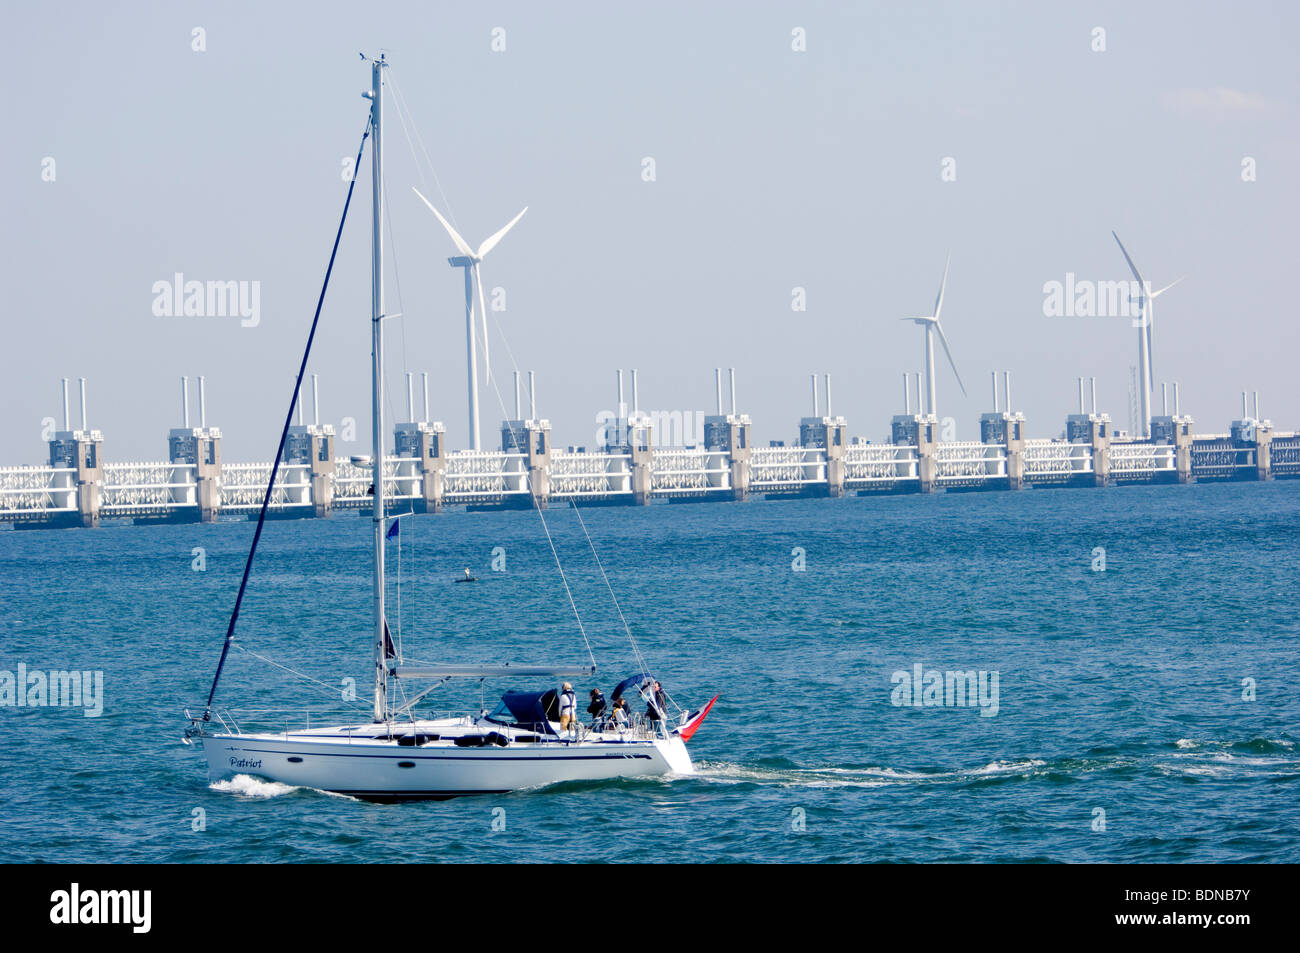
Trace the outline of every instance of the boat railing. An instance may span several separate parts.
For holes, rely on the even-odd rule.
[[[350,743],[353,737],[370,741],[382,727],[364,722],[358,709],[345,707],[249,708],[213,709],[212,718],[227,734],[243,734],[247,724],[277,726],[283,721],[283,730],[286,735],[298,730],[311,730],[314,717],[319,728],[332,723],[356,724],[358,730],[345,732]],[[479,711],[452,710],[432,710],[421,712],[412,717],[389,722],[389,731],[394,735],[407,734],[424,722],[440,721],[466,727],[471,726],[486,713]],[[618,726],[608,718],[600,731],[618,734],[622,737],[637,741],[654,740],[671,730],[671,721],[652,721],[642,713],[632,714],[625,726]],[[582,740],[597,732],[592,721],[578,723],[577,740]],[[574,736],[561,732],[555,740],[563,740]]]
[[[244,733],[245,729],[240,727],[240,722],[279,726],[282,721],[285,734],[298,730],[312,730],[314,718],[317,727],[324,727],[332,723],[353,726],[363,729],[347,733],[360,738],[371,739],[382,727],[365,721],[364,714],[352,707],[330,707],[252,708],[229,708],[212,711],[213,717],[227,733]],[[472,725],[482,712],[462,710],[441,710],[421,712],[414,717],[414,722],[447,721],[466,726]],[[391,734],[398,735],[410,732],[413,724],[411,717],[389,721]]]
[[[285,708],[241,708],[213,709],[212,716],[229,733],[239,734],[243,732],[239,721],[278,722],[283,719],[286,733],[292,730],[289,725],[295,718],[301,721],[308,730],[312,727],[312,716],[331,715],[334,719],[351,717],[355,721],[360,713],[354,708],[329,707],[305,708],[301,707]]]
[[[652,721],[643,714],[638,713],[631,716],[623,726],[619,726],[607,717],[606,726],[600,730],[607,732],[615,732],[623,737],[639,741],[652,740],[663,736],[665,729],[659,727],[666,723]],[[580,723],[579,740],[594,732],[593,724],[589,722],[584,724]]]

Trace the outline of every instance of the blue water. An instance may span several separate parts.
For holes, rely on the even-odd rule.
[[[209,787],[198,751],[182,744],[183,709],[204,699],[251,533],[251,524],[0,533],[0,669],[102,669],[106,705],[97,719],[70,708],[1,707],[0,861],[533,861],[590,859],[676,861],[1300,861],[1300,629],[1293,596],[1300,563],[1300,483],[1265,484],[1147,487],[585,510],[585,517],[637,639],[674,699],[692,707],[722,695],[690,747],[701,772],[695,777],[568,785],[504,796],[383,806],[265,783]],[[414,516],[403,525],[401,634],[407,656],[433,661],[586,659],[535,512]],[[363,705],[369,658],[367,520],[343,518],[269,523],[241,621],[244,646],[326,683],[324,688],[234,652],[217,702],[241,708],[332,707],[345,678],[355,678]],[[608,691],[632,666],[626,639],[572,511],[553,509],[548,517]],[[923,668],[998,672],[998,712],[989,718],[976,707],[905,707],[892,704],[893,672]],[[439,694],[438,709],[477,708],[476,686]],[[462,587],[449,581],[468,565],[483,581]],[[506,573],[489,570],[496,546],[505,548]],[[1106,570],[1093,572],[1094,548],[1105,547]],[[195,547],[206,550],[206,570],[192,569]],[[795,546],[805,550],[806,571],[793,571]]]

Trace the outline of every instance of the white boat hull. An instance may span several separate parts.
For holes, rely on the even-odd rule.
[[[609,739],[569,742],[511,743],[505,746],[458,747],[449,740],[417,746],[403,746],[392,740],[356,739],[319,730],[278,734],[211,734],[201,739],[211,781],[217,782],[240,774],[374,800],[398,800],[506,792],[563,782],[692,773],[693,769],[684,741],[676,736],[623,740]]]

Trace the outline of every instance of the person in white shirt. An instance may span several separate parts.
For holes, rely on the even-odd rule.
[[[577,725],[576,710],[576,696],[570,683],[566,681],[563,684],[561,693],[559,697],[559,721],[562,734],[576,729]]]

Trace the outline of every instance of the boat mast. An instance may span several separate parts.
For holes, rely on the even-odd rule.
[[[383,70],[386,64],[383,54],[372,62],[372,86],[368,95],[371,101],[372,153],[372,411],[374,504],[373,514],[375,682],[373,719],[376,723],[387,720],[387,678],[385,650],[385,540],[384,533],[385,511],[383,476],[384,454],[384,431],[382,393],[383,371],[383,337],[382,322],[384,314],[383,259],[383,236],[382,99]]]

